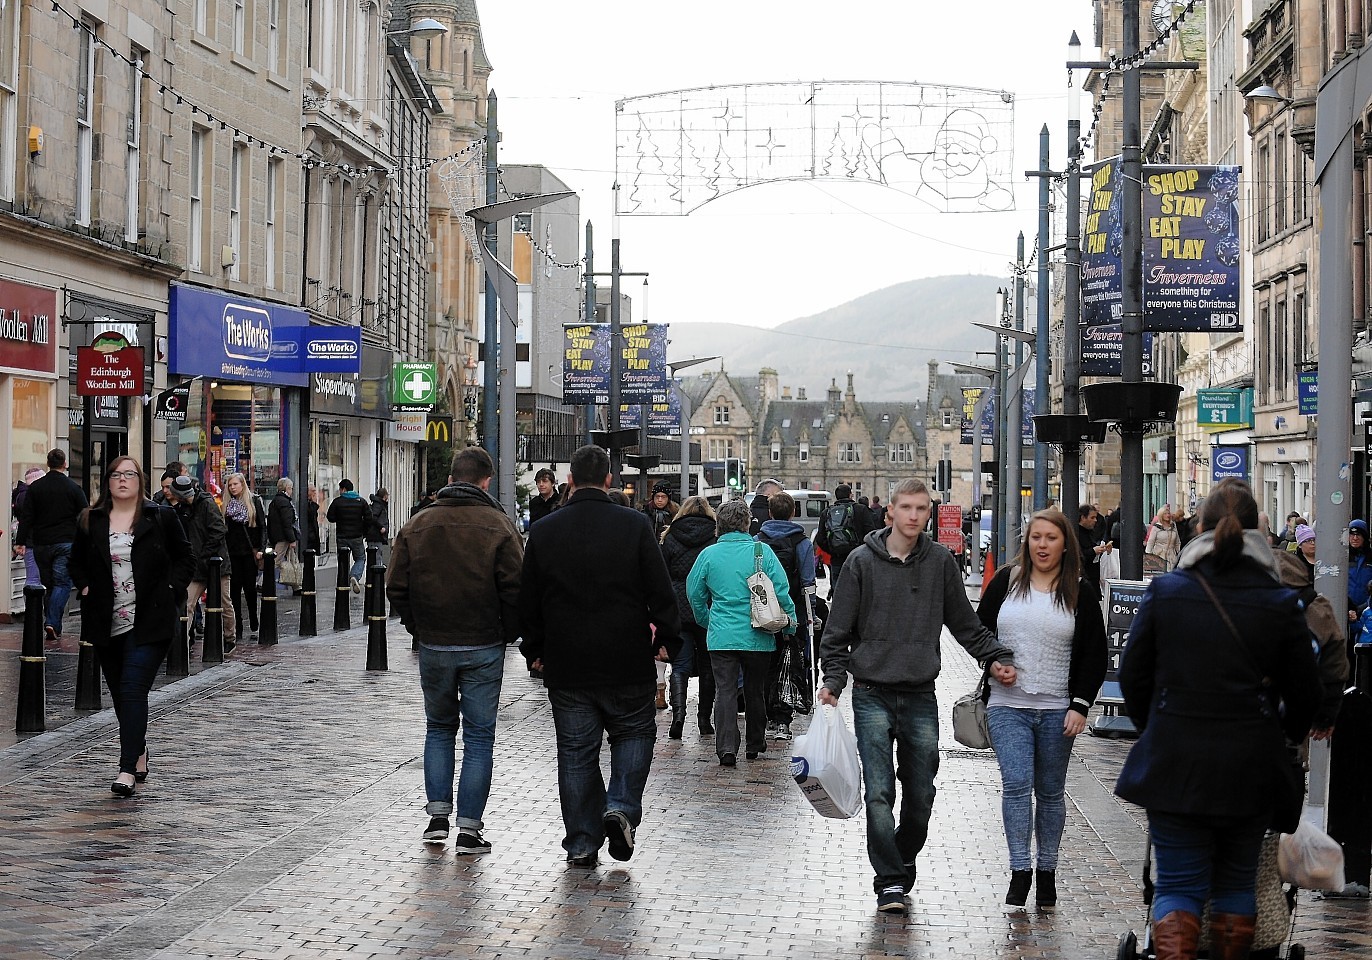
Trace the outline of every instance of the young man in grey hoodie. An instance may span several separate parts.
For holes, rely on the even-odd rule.
[[[839,581],[821,646],[824,683],[819,692],[820,703],[836,706],[850,672],[854,679],[853,709],[856,737],[863,768],[869,851],[879,911],[905,913],[905,895],[915,880],[916,859],[925,843],[935,793],[934,780],[938,767],[938,712],[934,685],[940,670],[940,636],[944,625],[973,658],[990,665],[992,676],[1007,687],[1017,679],[1012,654],[978,619],[966,595],[957,558],[925,534],[932,502],[925,482],[909,478],[897,484],[888,502],[889,527],[869,533],[844,563],[844,577]],[[901,801],[899,826],[896,822],[894,746],[900,758]]]

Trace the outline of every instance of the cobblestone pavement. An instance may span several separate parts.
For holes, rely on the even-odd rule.
[[[422,705],[408,637],[391,621],[389,672],[364,672],[366,637],[361,629],[263,648],[241,647],[230,660],[154,692],[150,778],[132,801],[112,797],[118,737],[110,710],[91,714],[0,751],[0,958],[661,957],[1114,957],[1119,934],[1143,928],[1137,866],[1143,852],[1139,822],[1091,772],[1125,752],[1128,743],[1083,738],[1069,781],[1070,801],[1057,915],[1007,914],[1000,903],[1007,877],[993,755],[959,749],[946,728],[934,821],[908,918],[875,913],[861,817],[837,822],[815,816],[790,781],[783,750],[730,770],[716,766],[712,742],[693,734],[670,742],[662,722],[634,860],[577,871],[563,862],[552,727],[546,696],[509,650],[486,832],[494,852],[474,859],[423,844]],[[1363,956],[1372,944],[1367,902],[1323,901],[1303,893],[1296,935],[1312,956]],[[972,663],[948,642],[939,694],[944,708],[976,679]]]

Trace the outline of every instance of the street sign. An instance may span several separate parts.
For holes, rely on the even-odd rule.
[[[190,384],[182,384],[161,392],[155,397],[154,410],[154,418],[169,421],[182,422],[186,420],[190,388]]]
[[[1249,471],[1248,462],[1249,448],[1245,446],[1216,446],[1211,449],[1212,481],[1216,483],[1225,478],[1235,478],[1247,481]]]
[[[453,416],[435,416],[431,415],[426,419],[425,436],[425,441],[432,442],[451,443],[454,423]]]
[[[937,532],[938,542],[946,547],[956,554],[963,554],[965,547],[965,542],[962,526],[962,507],[956,504],[940,504],[938,509]]]
[[[1197,393],[1197,420],[1199,425],[1208,427],[1221,426],[1228,428],[1252,426],[1251,404],[1246,404],[1243,389],[1199,389]]]
[[[77,376],[76,393],[81,396],[142,396],[144,384],[144,348],[130,346],[126,338],[119,334],[106,332],[97,336],[90,347],[77,347]]]
[[[1134,619],[1148,587],[1147,581],[1106,579],[1103,603],[1106,626],[1107,650],[1107,670],[1097,702],[1103,706],[1105,715],[1096,719],[1091,726],[1093,734],[1100,736],[1129,736],[1137,734],[1137,730],[1127,716],[1117,712],[1124,701],[1118,677],[1120,667]]]
[[[1309,369],[1297,371],[1298,401],[1298,414],[1305,416],[1318,416],[1318,369]]]

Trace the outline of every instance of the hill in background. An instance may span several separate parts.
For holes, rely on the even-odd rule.
[[[995,291],[1007,281],[981,274],[915,279],[871,292],[841,305],[767,329],[726,322],[673,323],[669,358],[719,355],[730,374],[752,376],[762,367],[776,368],[782,385],[806,388],[809,398],[822,397],[832,378],[843,388],[847,371],[853,371],[859,401],[906,401],[923,398],[927,386],[927,362],[979,362],[974,351],[995,349],[992,335],[971,325],[972,321],[995,322],[997,310]],[[1032,326],[1033,299],[1025,305]],[[717,361],[696,369],[719,369]]]

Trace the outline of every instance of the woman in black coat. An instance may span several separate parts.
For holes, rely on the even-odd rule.
[[[1272,552],[1258,528],[1258,510],[1247,483],[1227,479],[1212,489],[1199,514],[1202,533],[1189,544],[1174,572],[1152,580],[1132,624],[1119,675],[1128,714],[1141,732],[1118,779],[1116,794],[1147,809],[1156,867],[1153,940],[1158,960],[1195,957],[1202,913],[1209,900],[1211,956],[1247,956],[1253,939],[1256,907],[1254,891],[1260,845],[1278,810],[1299,802],[1303,785],[1295,781],[1286,741],[1299,742],[1309,733],[1321,694],[1311,641],[1297,592],[1280,584]]]
[[[706,631],[695,622],[686,591],[686,580],[699,554],[716,540],[716,519],[708,501],[697,496],[688,498],[680,507],[665,531],[661,544],[661,549],[671,580],[682,622],[682,647],[677,659],[672,661],[670,698],[673,718],[669,727],[669,739],[680,739],[683,731],[690,676],[695,673],[699,678],[698,722],[702,736],[714,733],[712,721],[715,687],[706,640]]]
[[[231,599],[236,629],[235,643],[242,641],[244,619],[242,611],[242,600],[246,597],[252,641],[256,641],[259,627],[257,578],[263,560],[267,530],[266,513],[261,500],[248,486],[245,476],[241,473],[235,473],[226,478],[223,505],[226,529],[226,541],[231,567]]]
[[[93,644],[113,700],[120,727],[119,773],[110,790],[121,797],[133,796],[135,782],[144,782],[148,775],[147,727],[149,690],[174,636],[195,564],[190,545],[174,509],[148,501],[145,476],[133,457],[118,457],[108,466],[97,501],[81,514],[71,556],[70,574],[82,597],[81,642]]]

